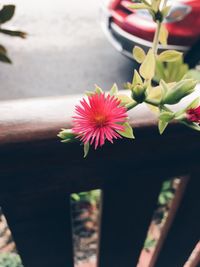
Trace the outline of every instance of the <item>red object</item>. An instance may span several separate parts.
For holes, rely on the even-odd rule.
[[[86,99],[80,100],[80,105],[76,105],[76,116],[73,117],[73,131],[80,139],[84,144],[89,143],[92,145],[94,142],[95,150],[98,146],[102,146],[105,142],[106,139],[112,143],[113,143],[113,139],[122,138],[116,131],[120,131],[124,132],[125,128],[122,124],[126,122],[128,116],[126,112],[126,108],[120,105],[121,101],[113,96],[102,94],[104,93],[98,94],[96,93]]]
[[[169,36],[168,43],[172,45],[181,45],[190,46],[197,41],[200,37],[200,0],[185,0],[175,1],[173,0],[174,11],[172,11],[171,17],[170,21],[166,22],[166,26],[169,32]],[[115,0],[110,2],[109,9],[111,13],[111,20],[116,24],[122,29],[128,33],[148,41],[152,41],[154,35],[156,24],[149,18],[148,14],[143,11],[130,9],[130,5],[135,4],[129,0]]]
[[[187,113],[187,119],[192,122],[195,122],[199,124],[200,122],[200,106],[196,107],[198,108],[194,108],[188,109],[186,113]]]

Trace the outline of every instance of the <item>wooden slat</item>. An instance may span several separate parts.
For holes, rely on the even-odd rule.
[[[191,176],[185,191],[185,193],[180,206],[177,212],[173,223],[165,242],[163,246],[160,254],[156,263],[156,267],[182,267],[189,257],[192,251],[199,240],[200,236],[200,200],[199,196],[200,180],[200,173],[193,173]]]
[[[98,267],[108,267],[112,266],[119,267],[135,267],[137,263],[141,250],[143,246],[154,210],[157,203],[157,198],[160,191],[162,180],[153,176],[134,176],[134,170],[123,170],[120,166],[116,166],[117,170],[112,179],[105,185],[103,194],[102,214],[100,236],[99,259]]]
[[[171,226],[173,222],[174,218],[182,200],[189,178],[190,177],[183,177],[180,181],[180,182],[176,191],[175,196],[170,206],[170,210],[165,222],[163,226],[162,227],[159,239],[158,240],[154,251],[152,256],[148,267],[154,267],[155,265],[155,263],[159,255],[163,245],[168,233]]]
[[[3,211],[6,217],[24,265],[24,267],[53,267],[57,266],[62,267],[73,267],[72,239],[71,224],[70,204],[68,196],[60,196],[55,194],[49,195],[45,195],[30,197],[32,196],[14,196],[10,199],[7,199],[6,203],[3,203]]]

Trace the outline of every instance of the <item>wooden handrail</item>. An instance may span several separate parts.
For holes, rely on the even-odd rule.
[[[0,101],[0,145],[10,143],[14,143],[44,139],[53,138],[60,128],[67,128],[71,126],[71,120],[75,106],[79,101],[81,97],[80,95],[67,95],[69,96],[39,98],[5,101]],[[156,117],[149,109],[146,105],[140,105],[129,113],[130,120],[134,127],[135,128],[140,128],[155,127],[156,123]],[[184,101],[178,105],[179,108],[184,107],[191,99],[200,94],[200,85],[198,90]]]
[[[191,208],[197,201],[197,194],[193,195],[199,187],[198,173],[200,173],[199,159],[200,141],[200,134],[180,124],[172,123],[161,137],[158,132],[156,116],[144,105],[139,106],[129,113],[130,120],[135,132],[136,140],[123,139],[116,141],[114,145],[108,143],[102,148],[95,151],[91,149],[87,158],[83,158],[82,148],[78,142],[66,144],[62,144],[57,136],[58,131],[62,128],[71,127],[74,108],[81,96],[64,96],[62,97],[54,97],[0,102],[0,176],[1,180],[0,193],[0,201],[12,230],[26,267],[41,267],[66,266],[65,261],[69,262],[68,266],[73,267],[72,251],[70,207],[69,203],[70,193],[90,190],[95,188],[104,189],[104,199],[101,229],[103,234],[100,243],[100,256],[99,267],[110,267],[114,261],[114,266],[125,267],[132,266],[132,254],[136,265],[141,250],[152,214],[163,179],[176,176],[186,176],[195,173],[189,188],[188,195],[184,200],[189,209],[191,216],[195,216]],[[199,217],[193,222],[194,234],[188,246],[182,241],[182,237],[173,241],[177,243],[181,241],[187,253],[196,239]],[[110,220],[109,216],[111,208],[115,206],[112,217],[114,228],[109,225]],[[179,218],[183,218],[187,212],[187,208],[182,207]],[[49,243],[52,239],[56,242],[51,249],[52,253],[49,253]],[[184,108],[190,100],[186,99],[178,106]],[[130,208],[131,212],[128,216],[128,227],[124,219]],[[58,219],[52,218],[51,209],[53,208]],[[126,230],[126,237],[121,230],[121,224]],[[167,245],[163,253],[165,258],[169,245]],[[123,254],[121,258],[117,253],[123,249]],[[180,223],[177,219],[175,228],[179,227]],[[117,213],[120,206],[122,217]],[[122,200],[117,198],[119,194],[123,195]],[[132,241],[134,245],[134,256],[132,252]],[[52,227],[56,227],[56,231],[51,232]],[[30,234],[33,241],[26,237]],[[167,244],[171,243],[171,234]],[[111,253],[115,253],[115,262]],[[68,254],[64,251],[68,246]],[[43,260],[38,263],[38,257]],[[146,185],[148,190],[143,191]],[[59,257],[60,262],[56,263]],[[66,217],[66,207],[68,212]],[[136,228],[132,229],[133,224]],[[188,223],[183,226],[187,227]]]

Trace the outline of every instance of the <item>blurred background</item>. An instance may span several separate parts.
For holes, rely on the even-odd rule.
[[[67,94],[82,93],[86,90],[92,90],[95,83],[107,91],[115,81],[120,86],[126,81],[131,79],[133,62],[119,54],[108,42],[100,26],[99,13],[99,5],[100,1],[89,0],[81,1],[59,0],[48,0],[38,1],[16,0],[8,1],[4,0],[3,4],[12,4],[16,5],[16,9],[14,17],[4,25],[8,27],[22,30],[28,33],[27,39],[23,40],[17,37],[13,38],[9,36],[1,35],[1,44],[6,47],[13,64],[7,64],[0,62],[0,77],[1,83],[0,96],[0,100],[47,96],[63,95]]]

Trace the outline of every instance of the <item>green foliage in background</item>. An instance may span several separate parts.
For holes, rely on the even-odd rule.
[[[75,193],[71,195],[71,200],[74,202],[87,202],[93,204],[95,204],[99,202],[100,200],[100,194],[101,194],[100,190],[94,190],[87,192]]]
[[[22,263],[21,262],[20,258],[17,254],[13,253],[0,253],[0,267],[23,267]]]
[[[15,37],[26,38],[26,33],[21,31],[8,29],[4,27],[4,24],[10,20],[11,20],[15,13],[15,5],[4,5],[0,10],[0,33],[4,33],[3,34]],[[8,56],[7,50],[4,46],[0,44],[0,61],[7,63],[12,63],[11,59]]]

